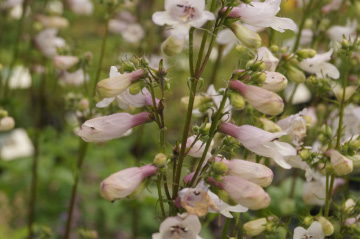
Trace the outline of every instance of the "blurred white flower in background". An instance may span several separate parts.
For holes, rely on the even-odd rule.
[[[81,15],[90,15],[93,13],[94,7],[92,2],[90,1],[92,0],[68,0],[68,4],[70,9],[75,13]]]
[[[37,48],[43,53],[45,57],[52,58],[57,55],[58,55],[57,50],[59,48],[61,48],[66,46],[66,42],[63,38],[57,37],[58,29],[54,28],[49,28],[42,31],[35,36],[34,41]]]
[[[8,133],[0,136],[0,155],[3,160],[11,160],[24,157],[29,157],[33,155],[34,149],[33,145],[25,130],[23,129],[15,129]]]

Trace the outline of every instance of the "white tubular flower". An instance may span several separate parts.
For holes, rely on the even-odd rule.
[[[42,52],[45,57],[52,58],[57,55],[57,48],[65,47],[66,43],[64,39],[56,36],[58,32],[58,29],[53,28],[49,28],[42,31],[36,35],[34,39],[36,47]]]
[[[298,84],[298,86],[295,91],[295,93],[292,100],[292,105],[294,105],[308,102],[310,101],[312,96],[310,91],[304,83],[300,83],[302,84]],[[284,98],[285,98],[288,103],[290,99],[293,91],[296,84],[294,83],[290,83],[284,92]]]
[[[179,38],[186,38],[191,27],[200,27],[204,24],[209,20],[214,20],[215,18],[214,14],[208,11],[205,11],[205,0],[165,0],[165,11],[161,12],[155,12],[152,17],[153,22],[158,25],[162,26],[166,24],[172,26],[171,34]]]
[[[279,32],[283,32],[287,29],[294,31],[297,31],[297,26],[293,20],[288,18],[284,18],[276,17],[276,15],[280,10],[281,0],[266,0],[263,2],[251,2],[251,5],[242,3],[237,7],[234,7],[228,16],[231,17],[239,18],[245,23],[257,27],[270,27]]]
[[[311,224],[311,225],[307,230],[301,227],[296,227],[294,231],[293,239],[302,239],[306,238],[317,239],[324,239],[325,236],[323,231],[322,228],[321,223],[320,223],[316,221]]]
[[[25,66],[16,66],[13,70],[11,74],[11,76],[9,80],[9,88],[14,89],[26,89],[30,87],[32,83],[31,75],[29,69],[24,67]]]
[[[15,125],[15,120],[11,117],[7,116],[0,119],[0,132],[3,131],[7,131],[13,129]]]
[[[120,12],[115,19],[111,19],[109,22],[109,31],[117,34],[121,34],[124,40],[129,43],[136,43],[143,39],[145,35],[145,31],[144,30],[140,24],[136,22],[136,17],[134,17],[131,13],[124,11],[125,12]]]
[[[327,33],[331,40],[335,41],[339,41],[339,42],[343,40],[343,36],[347,39],[354,39],[356,34],[357,25],[357,21],[355,19],[352,21],[349,19],[347,19],[347,23],[346,26],[342,26],[336,25],[332,26],[327,32]]]
[[[86,142],[105,142],[112,139],[118,138],[122,136],[129,130],[134,127],[151,121],[147,112],[143,112],[135,115],[131,115],[127,113],[121,113],[113,114],[108,116],[100,117],[88,120],[83,124],[77,134]]]
[[[200,217],[206,215],[208,211],[209,207],[216,211],[218,211],[218,209],[213,202],[208,194],[208,187],[204,185],[206,184],[202,181],[194,188],[185,188],[180,191],[179,192],[179,197],[181,201],[181,204],[186,211],[191,214],[194,214]]]
[[[73,72],[69,72],[65,71],[61,73],[59,80],[60,83],[66,85],[76,86],[80,86],[84,84],[84,82],[89,80],[89,78],[88,74],[84,74],[84,72],[82,68],[79,69]]]
[[[186,213],[173,217],[169,217],[161,223],[160,227],[159,232],[152,235],[152,239],[203,239],[198,235],[201,230],[201,224],[198,217],[192,214],[184,214]]]
[[[286,77],[280,73],[276,72],[265,71],[266,76],[266,80],[263,83],[262,88],[273,92],[277,92],[281,91],[286,88],[288,81]]]
[[[131,80],[130,77],[126,77],[122,78],[119,76],[125,76],[120,74],[115,66],[112,66],[109,75],[110,79],[117,77],[119,78],[118,82],[120,85],[122,80],[124,84],[122,92],[116,96],[105,98],[101,101],[96,104],[96,107],[101,108],[107,107],[109,105],[115,100],[117,101],[119,107],[123,109],[127,109],[130,106],[137,107],[141,107],[147,105],[153,105],[152,98],[150,92],[144,87],[139,93],[135,94],[131,94],[130,91]],[[126,75],[131,74],[130,72]]]
[[[7,134],[2,137],[1,141],[4,142],[0,144],[0,155],[3,160],[11,160],[24,157],[29,157],[33,155],[34,151],[34,147],[31,140],[28,135],[26,131],[23,129],[21,129],[17,128],[19,129],[14,129]]]
[[[309,58],[305,59],[299,63],[300,68],[309,73],[316,74],[317,77],[330,77],[334,79],[338,79],[340,76],[339,70],[332,64],[327,62],[327,61],[331,60],[331,56],[333,52],[333,48],[327,52],[322,54],[316,54],[313,58]]]
[[[266,67],[265,68],[266,71],[275,72],[276,69],[279,62],[279,59],[274,56],[269,49],[265,47],[261,47],[257,49],[256,60],[261,61],[265,64]]]
[[[79,58],[75,56],[55,56],[53,59],[53,63],[55,68],[61,70],[66,70],[72,67],[78,63],[79,62]]]
[[[292,156],[297,154],[296,150],[289,144],[282,142],[277,141],[281,136],[286,134],[286,132],[271,133],[255,127],[249,125],[245,125],[238,127],[235,125],[228,123],[222,123],[220,126],[220,131],[237,139],[241,142],[243,146],[256,154],[266,157],[272,158],[278,165],[286,169],[290,169],[291,167],[284,159],[285,156]]]
[[[68,0],[69,5],[68,3],[70,9],[75,13],[79,15],[91,15],[93,11],[94,7],[92,1],[90,0]]]
[[[123,198],[133,193],[143,180],[151,176],[157,174],[158,168],[152,165],[146,165],[142,167],[136,167],[128,168],[113,174],[104,180],[102,182],[100,186],[100,193],[102,197],[111,202],[117,199]]]
[[[212,213],[219,213],[226,217],[231,218],[233,218],[232,214],[229,212],[247,212],[248,210],[248,208],[243,206],[239,204],[235,206],[232,206],[226,203],[220,199],[217,195],[210,191],[208,191],[208,194],[210,198],[215,205],[218,210],[215,210],[211,208],[209,208],[209,212]]]

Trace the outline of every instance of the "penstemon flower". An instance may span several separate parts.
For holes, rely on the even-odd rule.
[[[331,40],[336,41],[342,41],[344,36],[347,39],[355,39],[357,26],[357,22],[355,19],[352,21],[349,19],[347,19],[347,23],[346,26],[342,26],[338,25],[332,26],[327,32]]]
[[[198,217],[196,215],[184,213],[174,217],[169,217],[162,222],[160,226],[159,233],[152,234],[152,239],[203,239],[198,235],[201,230],[201,224]]]
[[[220,131],[237,139],[241,142],[244,147],[257,154],[263,156],[272,158],[278,165],[286,169],[292,168],[285,160],[284,157],[289,156],[296,155],[296,150],[289,144],[283,142],[279,142],[278,139],[282,136],[286,134],[286,132],[271,133],[255,127],[248,125],[244,125],[239,127],[230,123],[222,123],[220,126]]]
[[[266,0],[263,2],[251,2],[251,5],[242,3],[237,7],[234,7],[230,12],[228,16],[230,17],[239,18],[243,22],[249,25],[257,27],[270,27],[279,32],[283,32],[287,29],[294,31],[297,31],[297,26],[294,21],[288,18],[284,18],[276,17],[276,15],[280,10],[281,0]]]
[[[334,79],[338,79],[340,76],[339,70],[332,64],[327,62],[331,59],[331,56],[333,52],[333,48],[327,52],[322,54],[316,54],[313,58],[309,58],[305,59],[299,63],[300,68],[309,73],[316,74],[317,77],[329,77]]]
[[[143,112],[135,115],[131,115],[127,113],[119,113],[87,120],[86,122],[82,124],[81,129],[77,133],[84,141],[89,142],[93,142],[98,143],[105,142],[112,139],[118,138],[124,135],[127,131],[136,126],[152,121],[151,117],[148,112]]]
[[[64,39],[61,38],[56,36],[58,32],[58,29],[54,28],[49,28],[42,31],[35,36],[34,41],[37,48],[42,52],[45,57],[51,58],[57,55],[57,48],[60,48],[65,47],[66,43]]]
[[[53,59],[53,63],[55,68],[61,70],[66,70],[77,64],[79,62],[79,58],[75,56],[55,56]]]
[[[266,67],[265,68],[266,71],[274,72],[276,69],[279,62],[279,59],[274,56],[268,48],[264,47],[261,47],[257,49],[256,58],[259,61],[265,62],[264,63]]]
[[[305,229],[301,227],[296,227],[294,231],[293,239],[302,239],[306,238],[317,239],[324,239],[325,236],[320,223],[315,221],[311,225],[308,229]]]
[[[75,13],[81,15],[91,15],[93,12],[94,7],[92,1],[90,0],[68,0],[68,4],[70,9]]]
[[[172,27],[171,34],[179,38],[187,38],[190,27],[201,27],[205,23],[210,20],[214,20],[215,18],[214,14],[210,12],[205,10],[205,0],[165,0],[165,11],[159,12],[155,12],[152,17],[153,22],[158,25],[168,25]]]

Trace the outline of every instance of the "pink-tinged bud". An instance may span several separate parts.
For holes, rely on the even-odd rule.
[[[284,157],[289,156],[293,156],[297,154],[297,150],[290,145],[290,144],[277,141],[281,136],[286,134],[286,132],[271,133],[250,125],[244,125],[239,127],[233,124],[229,123],[222,123],[219,128],[220,131],[237,139],[241,142],[243,146],[256,154],[266,157],[272,158],[278,165],[286,169],[292,168],[286,161]]]
[[[284,103],[281,97],[275,93],[259,87],[245,84],[236,80],[232,80],[229,84],[232,89],[238,91],[245,99],[247,101],[256,109],[261,112],[265,114],[273,115],[277,115],[283,112],[284,107]]]
[[[107,98],[114,97],[122,93],[123,92],[133,83],[144,76],[144,71],[140,69],[129,73],[125,73],[121,75],[117,75],[113,77],[108,78],[101,81],[97,84],[97,91],[102,98]]]
[[[232,199],[243,206],[247,207],[253,210],[261,209],[267,207],[270,203],[270,197],[260,186],[256,184],[241,178],[233,176],[227,176],[223,178],[222,182],[217,182],[216,185],[221,189],[225,190]],[[214,183],[215,182],[207,181],[210,183]]]
[[[255,236],[259,235],[265,231],[267,229],[268,221],[270,221],[274,219],[273,217],[270,217],[266,218],[261,218],[254,220],[248,222],[243,225],[244,230],[246,235],[251,236]]]
[[[6,116],[0,119],[0,132],[3,131],[7,131],[13,129],[15,125],[15,121],[12,117]]]
[[[228,168],[229,175],[239,177],[245,179],[258,185],[262,187],[266,187],[271,184],[274,175],[271,169],[261,164],[256,163],[239,159],[233,159],[231,160],[223,160],[224,163],[227,164]]]
[[[55,56],[53,59],[53,63],[55,68],[61,70],[66,70],[72,67],[79,62],[79,58],[74,56]]]
[[[156,174],[158,170],[158,168],[152,165],[146,165],[140,168],[136,167],[129,168],[118,172],[111,175],[102,182],[100,186],[100,193],[102,197],[109,201],[113,201],[117,199],[123,198],[129,195],[134,192],[144,179],[145,179]]]
[[[330,156],[331,164],[336,175],[341,176],[346,175],[352,172],[353,170],[353,161],[347,158],[343,155],[338,152],[339,151],[333,150],[329,150],[325,153],[329,158]]]
[[[266,77],[266,79],[262,86],[262,88],[273,92],[278,92],[286,88],[288,81],[285,76],[280,73],[276,72],[273,72],[265,71]]]
[[[188,174],[183,178],[183,182],[186,184],[190,183],[195,174],[195,172],[192,172]]]
[[[112,139],[118,138],[124,135],[127,131],[136,126],[152,121],[151,117],[148,112],[143,112],[138,114],[133,115],[126,113],[119,113],[107,116],[95,118],[87,121],[83,124],[77,134],[86,142],[105,142]]]

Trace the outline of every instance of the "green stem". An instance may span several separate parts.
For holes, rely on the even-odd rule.
[[[25,0],[22,5],[23,10],[18,26],[18,33],[16,37],[15,42],[13,53],[13,57],[9,67],[8,75],[6,76],[4,84],[4,97],[5,99],[8,95],[10,90],[9,87],[9,82],[11,75],[19,54],[19,45],[21,36],[23,32],[24,23],[25,17],[27,11],[25,10],[28,8],[30,0]],[[0,82],[0,86],[2,86],[2,83],[4,82]]]
[[[231,218],[226,218],[225,225],[224,225],[221,238],[224,239],[228,238],[227,237],[228,232],[231,220]]]
[[[161,185],[162,177],[161,173],[160,173],[157,178],[157,186],[159,201],[162,214],[163,218],[166,218],[166,212],[165,214],[164,204],[162,196],[162,192]]]
[[[192,27],[189,32],[189,65],[191,77],[194,77],[195,73],[194,68],[194,64],[193,47],[193,41],[195,28],[193,27]]]
[[[105,30],[103,38],[102,43],[100,54],[100,57],[97,69],[94,85],[92,93],[92,95],[95,95],[96,91],[96,87],[98,82],[99,82],[100,75],[102,67],[104,55],[106,45],[108,34],[108,28],[110,17],[107,17],[106,20]]]
[[[216,61],[213,68],[213,73],[212,71],[211,77],[209,83],[209,85],[214,84],[215,84],[215,82],[218,71],[220,68],[221,61],[223,53],[224,47],[224,45],[219,45],[218,48],[218,53]]]
[[[313,2],[313,0],[310,0],[303,14],[300,25],[299,24],[299,29],[298,33],[296,37],[295,46],[294,44],[293,52],[297,52],[296,51],[298,48],[300,43],[301,35],[303,29],[305,24],[306,19],[309,15],[311,13],[310,9]]]
[[[287,103],[286,107],[284,111],[284,115],[286,115],[291,108],[291,107],[293,100],[294,96],[299,85],[300,84],[296,83],[293,90],[291,94],[288,102]]]
[[[329,188],[329,190],[327,192],[326,199],[326,203],[325,208],[324,217],[328,217],[329,215],[330,208],[331,202],[332,191],[334,184],[335,179],[335,175],[331,175],[330,183]],[[328,180],[328,177],[327,178]]]
[[[65,229],[64,239],[69,239],[70,237],[71,226],[73,213],[77,191],[78,184],[80,179],[81,170],[82,166],[86,153],[88,147],[88,143],[87,143],[81,139],[80,138],[79,150],[77,164],[74,182],[72,190],[70,203],[68,209],[67,216],[66,231]]]

